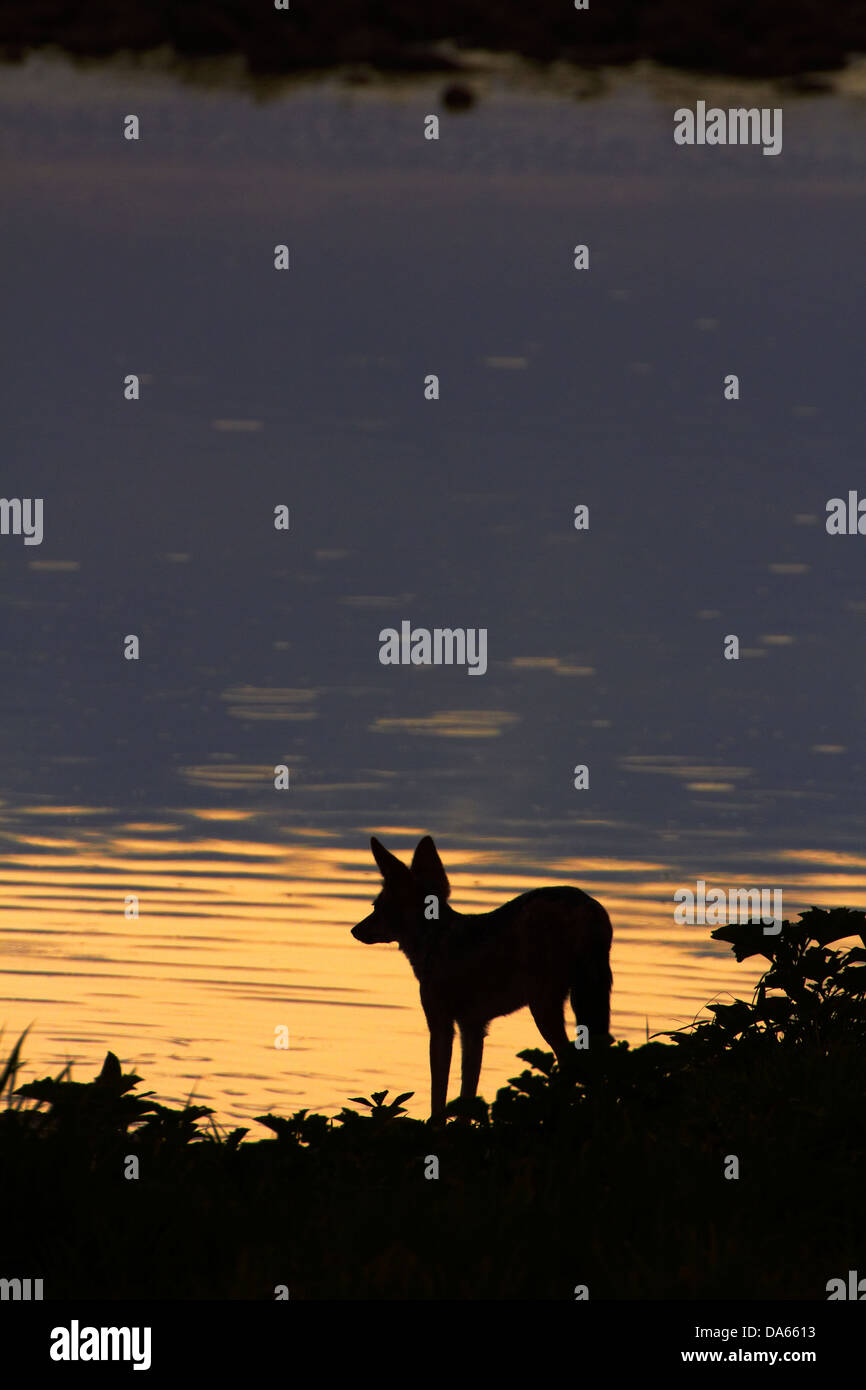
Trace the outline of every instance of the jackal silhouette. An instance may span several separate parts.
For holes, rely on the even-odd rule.
[[[352,929],[352,936],[366,944],[396,942],[409,961],[420,985],[420,995],[430,1034],[431,1118],[437,1118],[445,1110],[455,1022],[460,1029],[462,1049],[461,1098],[471,1099],[477,1092],[485,1037],[490,1020],[528,1005],[541,1035],[555,1053],[561,1069],[566,1070],[574,1056],[564,1027],[563,1004],[568,995],[578,1024],[586,1025],[591,1040],[609,1042],[611,974],[609,957],[613,930],[607,913],[600,903],[575,886],[533,889],[488,913],[461,914],[449,906],[450,884],[432,837],[426,836],[417,844],[410,869],[373,836],[370,848],[384,880],[371,914]]]

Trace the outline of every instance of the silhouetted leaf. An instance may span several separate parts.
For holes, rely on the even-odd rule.
[[[106,1055],[101,1071],[95,1079],[96,1083],[116,1089],[120,1087],[122,1079],[122,1070],[118,1057],[110,1050]]]

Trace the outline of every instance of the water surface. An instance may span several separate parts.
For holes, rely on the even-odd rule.
[[[44,543],[1,536],[0,958],[4,1044],[30,1023],[28,1078],[72,1061],[84,1080],[111,1047],[164,1099],[211,1102],[224,1122],[305,1106],[329,1110],[373,1089],[415,1090],[414,1114],[427,1106],[427,1039],[412,972],[394,947],[362,947],[347,935],[378,889],[369,834],[403,854],[430,831],[452,873],[455,906],[477,912],[539,883],[575,883],[600,897],[614,920],[614,1033],[633,1042],[691,1020],[708,1000],[749,992],[757,973],[698,928],[674,925],[672,891],[686,885],[781,887],[786,917],[809,904],[863,906],[864,540],[825,534],[826,499],[866,485],[862,462],[863,101],[855,73],[819,99],[641,70],[611,77],[604,94],[588,101],[491,77],[481,103],[460,116],[441,112],[436,82],[353,93],[326,80],[265,99],[225,85],[197,91],[153,72],[35,60],[4,73],[2,97],[5,396],[4,496],[44,498]],[[784,150],[675,148],[672,111],[697,101],[784,107]],[[381,666],[378,631],[406,618],[418,626],[487,627],[488,671]],[[480,1088],[489,1099],[540,1040],[526,1011],[493,1024]],[[441,140],[423,140],[424,115],[439,110]],[[722,378],[738,372],[742,399],[723,401]],[[574,272],[573,246],[590,245],[591,271]],[[141,374],[141,401],[122,398],[128,372]],[[727,633],[740,634],[741,660],[721,659]],[[273,271],[275,244],[290,246],[291,271]],[[120,138],[128,113],[140,115],[142,139]],[[439,374],[441,399],[424,400],[424,377]],[[140,637],[140,661],[122,659],[127,634]],[[574,765],[590,766],[590,789],[574,790]],[[576,504],[590,506],[590,530],[574,531]],[[290,789],[273,790],[274,766],[290,768]],[[279,503],[292,511],[289,531],[272,527]],[[272,1045],[279,1025],[289,1028],[288,1052]]]

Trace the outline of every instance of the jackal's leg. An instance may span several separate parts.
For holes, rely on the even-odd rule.
[[[530,1003],[530,1011],[538,1029],[544,1039],[554,1051],[561,1070],[565,1071],[574,1059],[573,1050],[569,1044],[563,1017],[563,1004],[560,999]]]
[[[485,1031],[483,1027],[461,1025],[462,1071],[461,1099],[472,1099],[476,1096],[482,1062]]]
[[[454,1029],[453,1022],[444,1024],[438,1023],[430,1028],[431,1110],[431,1118],[435,1118],[443,1112],[446,1106],[448,1082],[451,1060]]]

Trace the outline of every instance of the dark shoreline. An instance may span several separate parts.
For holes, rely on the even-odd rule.
[[[517,1055],[529,1065],[494,1098],[452,1102],[453,1123],[414,1121],[403,1112],[410,1093],[353,1097],[335,1119],[307,1112],[255,1117],[273,1138],[219,1130],[208,1106],[165,1107],[109,1052],[99,1076],[87,1083],[48,1077],[16,1087],[25,1034],[0,1069],[0,1188],[7,1197],[3,1234],[4,1278],[43,1279],[47,1299],[434,1300],[827,1300],[856,1298],[866,1231],[861,1185],[866,1149],[866,1086],[862,1063],[866,1032],[866,913],[813,908],[769,935],[758,921],[717,928],[710,937],[730,944],[738,962],[760,954],[769,963],[751,1002],[711,1003],[712,1018],[632,1050],[626,1043],[577,1051],[564,1074],[549,1053],[532,1048]],[[865,943],[846,950],[827,948],[850,938]]]
[[[842,69],[851,55],[866,51],[866,8],[857,0],[836,0],[832,7],[810,0],[752,0],[747,5],[734,0],[660,0],[650,5],[633,0],[593,0],[588,11],[577,11],[560,0],[537,0],[529,7],[521,0],[440,0],[430,8],[414,0],[383,0],[376,5],[354,0],[324,6],[315,0],[290,0],[289,10],[252,9],[245,0],[217,0],[205,6],[196,0],[136,7],[113,0],[92,0],[71,6],[59,0],[29,0],[5,5],[0,12],[0,52],[7,61],[22,61],[30,51],[52,46],[73,57],[94,59],[124,52],[139,55],[167,46],[182,60],[242,55],[251,74],[278,75],[356,65],[377,72],[457,72],[471,70],[471,50],[515,54],[543,65],[558,61],[589,67],[627,64],[647,58],[670,67],[743,77],[788,78]]]

